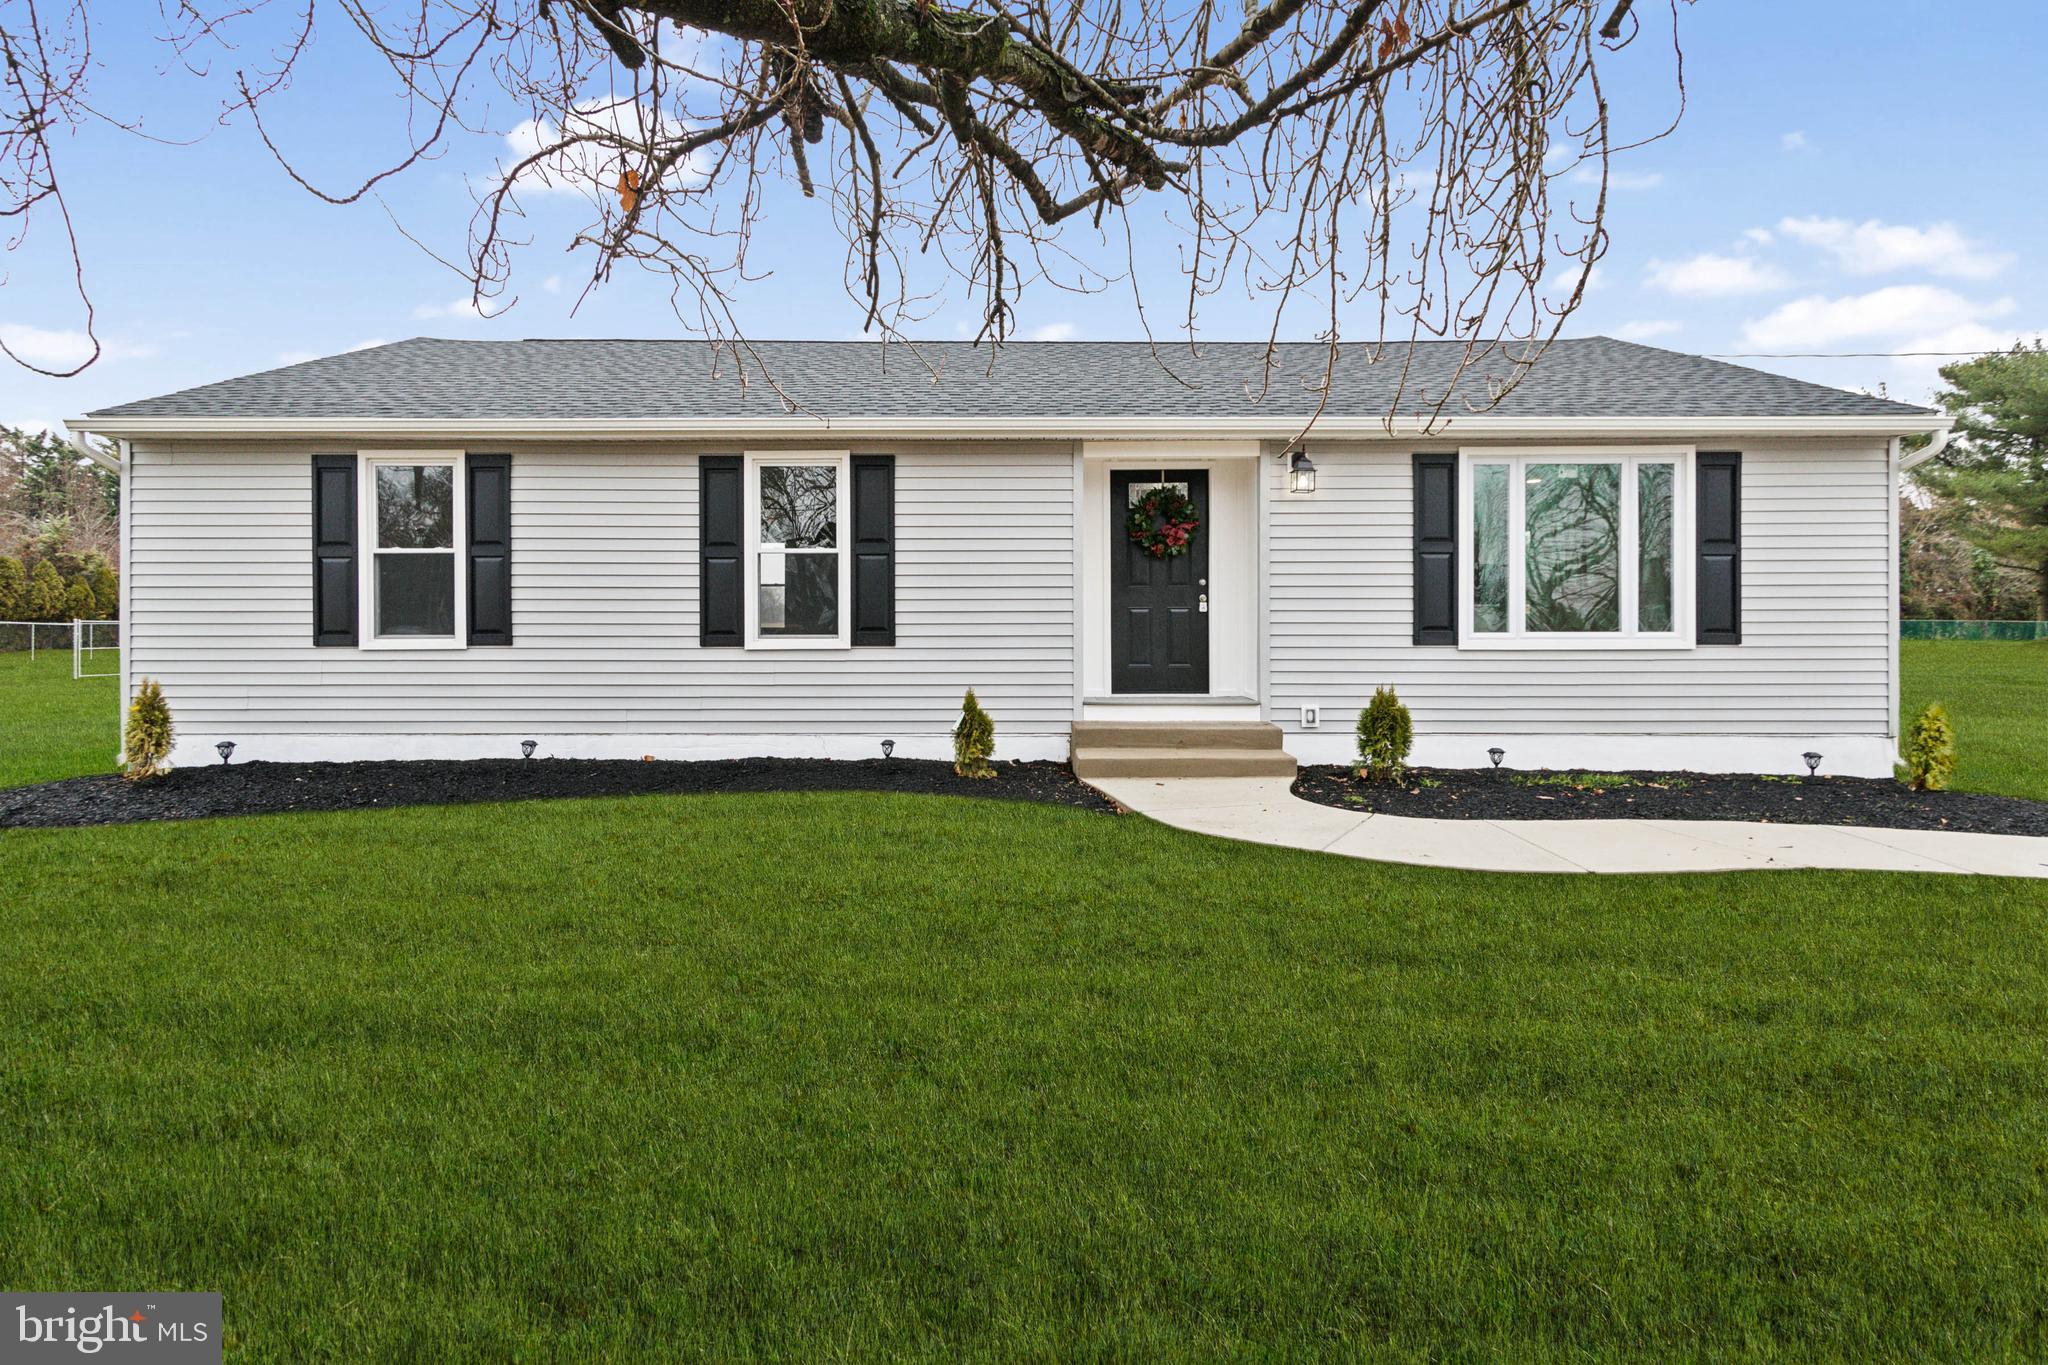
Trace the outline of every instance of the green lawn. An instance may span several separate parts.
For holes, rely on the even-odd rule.
[[[1244,1356],[2040,1358],[2048,1341],[2048,885],[2010,881],[1802,873],[1653,879],[1497,877],[1383,866],[1206,840],[1126,817],[946,799],[799,795],[564,802],[0,834],[9,944],[0,964],[0,1285],[220,1289],[233,1359],[1016,1358]]]
[[[73,680],[69,647],[53,651],[39,651],[34,658],[22,652],[0,652],[0,788],[113,770],[119,745],[119,689],[116,677]],[[98,654],[93,667],[111,671],[118,666],[111,651]]]
[[[2048,799],[2048,642],[1902,641],[1902,704],[1908,719],[1929,701],[1942,701],[1957,724],[1959,761],[1956,788]]]
[[[0,832],[9,950],[0,956],[0,1286],[220,1289],[233,1359],[1019,1358],[1241,1356],[2041,1358],[2048,1338],[2048,883],[1822,873],[1641,879],[1497,877],[1375,865],[1206,840],[1136,820],[983,802],[849,795],[664,798],[297,816],[77,831]],[[1908,642],[1908,702],[1940,672],[1973,784],[2048,795],[2039,748],[2048,678],[2040,646]],[[111,686],[0,655],[0,784],[106,769],[114,735]]]

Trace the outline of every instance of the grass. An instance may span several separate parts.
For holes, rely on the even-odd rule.
[[[0,653],[0,788],[113,770],[119,745],[119,681],[112,677],[73,680],[69,647],[53,651]],[[112,651],[101,651],[93,667],[110,671],[118,667]]]
[[[1512,773],[1509,778],[1510,784],[1526,787],[1549,786],[1571,787],[1582,790],[1603,790],[1641,785],[1639,779],[1622,773],[1568,772]],[[1667,785],[1685,785],[1681,781]]]
[[[1901,693],[1905,720],[1931,700],[1945,704],[1957,728],[1959,765],[1954,785],[1957,789],[2048,799],[2048,642],[1925,641],[1902,641]]]
[[[1819,872],[1687,878],[1516,878],[1383,866],[1203,839],[1130,818],[935,798],[792,795],[563,802],[0,834],[9,936],[0,979],[0,1285],[220,1289],[231,1359],[1154,1358],[1249,1356],[2040,1358],[2048,1344],[2048,885]]]

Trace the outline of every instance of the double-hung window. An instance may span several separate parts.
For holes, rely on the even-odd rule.
[[[458,648],[465,642],[465,595],[461,590],[459,547],[464,544],[465,516],[461,455],[444,452],[380,452],[363,456],[361,510],[361,640],[364,646],[394,648]]]
[[[749,454],[746,464],[746,502],[748,602],[747,644],[757,648],[850,647],[850,561],[844,542],[849,519],[848,458],[845,452],[777,452]]]
[[[1460,490],[1461,599],[1459,644],[1473,648],[1691,647],[1689,447],[1566,450],[1465,450]]]

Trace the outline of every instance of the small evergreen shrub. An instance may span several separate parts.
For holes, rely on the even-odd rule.
[[[52,622],[64,619],[65,585],[55,566],[46,560],[37,565],[31,578],[27,594],[25,618],[31,621]]]
[[[0,620],[26,620],[28,578],[21,559],[11,556],[0,556]]]
[[[1937,702],[1927,704],[1914,718],[1907,729],[1905,756],[1908,779],[1914,790],[1931,791],[1946,790],[1952,779],[1957,763],[1956,738],[1953,725],[1944,707]]]
[[[98,610],[97,614],[99,619],[113,619],[119,615],[119,585],[118,574],[105,559],[93,555],[88,561],[86,576]]]
[[[1404,774],[1406,760],[1412,748],[1412,717],[1392,688],[1376,688],[1370,704],[1360,712],[1357,727],[1359,775],[1373,781],[1398,781]]]
[[[172,748],[174,735],[171,713],[159,684],[154,679],[144,679],[130,708],[124,735],[123,753],[126,776],[132,780],[144,780],[158,776],[167,771],[167,760]]]
[[[970,687],[964,696],[961,720],[953,732],[956,775],[972,778],[993,778],[995,774],[989,762],[995,750],[995,727],[992,719],[981,707],[973,691]]]
[[[64,617],[68,620],[88,620],[97,618],[98,612],[93,592],[84,577],[80,576],[72,581],[66,591],[64,602]]]

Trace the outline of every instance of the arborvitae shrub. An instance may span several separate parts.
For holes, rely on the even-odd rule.
[[[989,762],[995,751],[995,728],[992,718],[981,707],[971,687],[964,696],[961,719],[953,733],[956,760],[955,769],[958,775],[971,778],[993,778],[995,774]]]
[[[27,596],[25,620],[49,622],[65,619],[64,614],[66,588],[62,578],[51,563],[45,561],[38,564],[30,580]]]
[[[0,620],[27,620],[28,578],[21,559],[11,556],[0,556]]]
[[[119,585],[118,574],[105,560],[96,558],[87,565],[86,576],[97,607],[97,616],[101,619],[113,619],[119,615]]]
[[[1412,717],[1392,688],[1376,688],[1370,704],[1360,712],[1357,727],[1359,775],[1374,781],[1398,781],[1405,773],[1405,763],[1412,747]]]
[[[1945,790],[1949,785],[1957,764],[1956,736],[1953,725],[1944,707],[1939,702],[1927,704],[1914,718],[1907,729],[1905,758],[1908,778],[1913,789],[1927,791]]]
[[[171,713],[158,682],[152,679],[143,679],[130,708],[124,736],[125,775],[133,781],[156,777],[166,771],[166,761],[172,749],[174,734]]]
[[[84,577],[80,576],[72,581],[66,590],[64,602],[64,620],[88,620],[97,618],[98,612],[93,592]]]

